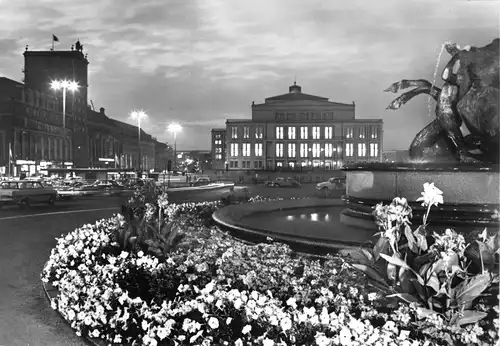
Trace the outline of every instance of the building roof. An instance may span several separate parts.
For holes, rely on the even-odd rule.
[[[252,119],[226,119],[226,123],[243,123],[252,122]]]
[[[279,95],[266,98],[264,103],[270,103],[292,101],[319,101],[328,102],[332,104],[347,106],[353,106],[353,104],[347,104],[343,103],[331,102],[328,98],[304,93],[302,93],[302,88],[294,82],[294,84],[289,87],[289,93]],[[254,107],[259,105],[253,104]]]
[[[226,128],[214,128],[210,131],[215,132],[225,132],[226,130]]]

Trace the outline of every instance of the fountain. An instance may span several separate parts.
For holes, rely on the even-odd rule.
[[[441,90],[425,80],[403,80],[392,85],[384,91],[396,92],[400,89],[416,86],[417,88],[400,96],[389,105],[388,109],[397,109],[418,94],[427,93],[437,101],[436,112],[436,119],[417,134],[409,149],[412,163],[353,165],[342,168],[346,173],[347,191],[343,198],[348,207],[341,212],[341,221],[348,225],[372,229],[377,229],[372,220],[371,210],[378,202],[389,203],[395,196],[406,197],[414,211],[414,220],[420,221],[424,211],[416,201],[425,182],[433,183],[443,191],[446,201],[433,212],[432,224],[444,228],[450,227],[460,230],[468,230],[487,227],[498,228],[499,192],[499,108],[499,49],[500,39],[495,39],[489,45],[480,48],[467,46],[463,51],[457,44],[447,43],[444,48],[453,56],[443,71],[442,77],[445,82]],[[464,125],[471,134],[464,136],[461,129]]]
[[[336,249],[370,244],[377,229],[372,216],[373,207],[378,203],[389,204],[395,196],[406,197],[413,210],[413,223],[420,224],[424,210],[417,201],[426,182],[433,183],[443,191],[445,203],[435,208],[429,219],[435,230],[450,228],[465,232],[499,227],[499,139],[499,39],[495,39],[491,44],[481,48],[467,46],[463,51],[456,44],[446,43],[444,48],[453,56],[443,71],[442,77],[445,82],[441,89],[425,80],[403,80],[392,85],[386,91],[396,92],[407,87],[417,87],[400,96],[389,105],[388,109],[397,109],[415,96],[424,93],[428,94],[437,101],[436,119],[418,133],[410,146],[411,163],[385,164],[381,163],[349,165],[342,167],[346,174],[346,195],[340,200],[306,199],[235,205],[220,209],[212,215],[218,225],[239,237],[246,235],[250,241],[265,240],[267,236],[286,243],[310,247],[308,251],[317,253],[318,249]],[[471,134],[464,136],[460,127],[464,125]]]

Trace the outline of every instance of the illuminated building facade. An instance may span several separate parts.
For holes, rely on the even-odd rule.
[[[326,98],[302,93],[301,87],[294,83],[289,89],[289,93],[268,98],[261,104],[252,103],[252,120],[230,119],[226,121],[227,170],[266,170],[297,171],[320,170],[338,170],[343,164],[359,162],[381,162],[383,134],[383,122],[379,119],[355,119],[355,104],[345,104],[330,101]]]
[[[211,158],[212,166],[211,164],[213,170],[226,170],[226,128],[216,128],[216,129],[212,129],[211,134]]]

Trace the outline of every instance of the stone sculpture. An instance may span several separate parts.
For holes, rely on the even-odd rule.
[[[387,109],[394,110],[399,108],[414,97],[422,93],[431,95],[437,102],[436,111],[436,119],[417,134],[410,146],[410,158],[436,162],[440,160],[442,156],[448,154],[461,163],[499,163],[499,112],[500,108],[499,101],[499,53],[500,39],[496,38],[489,45],[479,48],[467,46],[463,50],[456,44],[446,44],[445,48],[452,57],[444,69],[442,77],[445,83],[441,89],[424,80],[404,80],[394,83],[384,91],[396,93],[401,89],[412,87],[417,87],[392,101]],[[463,124],[471,134],[464,136],[461,128]]]

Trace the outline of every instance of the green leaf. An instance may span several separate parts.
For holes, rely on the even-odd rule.
[[[380,257],[380,255],[389,245],[388,239],[382,236],[381,236],[375,245],[373,249],[373,254],[375,262],[376,261],[378,261]]]
[[[430,275],[426,281],[426,286],[429,287],[430,287],[435,290],[436,293],[439,292],[440,288],[440,283],[437,275],[433,270]]]
[[[356,263],[368,265],[373,265],[374,261],[373,256],[370,250],[362,248],[358,248],[360,249],[343,249],[339,251],[339,254],[342,255],[351,257]]]
[[[487,313],[479,311],[468,310],[464,310],[466,311],[463,311],[462,316],[457,318],[455,322],[456,325],[461,326],[466,324],[470,324],[475,323],[483,319],[487,316]]]
[[[388,286],[385,280],[382,275],[381,275],[374,269],[368,266],[361,264],[353,264],[352,266],[356,269],[362,272],[368,276],[368,277],[377,282],[384,285],[384,286]]]
[[[406,225],[405,228],[405,235],[408,242],[408,246],[412,252],[417,253],[419,253],[419,249],[418,244],[415,238],[409,225]]]
[[[404,301],[410,304],[411,303],[415,303],[419,305],[423,305],[422,304],[421,300],[414,296],[408,293],[398,293],[396,294],[389,295],[386,297],[392,298],[390,297],[395,297],[399,298]]]
[[[394,254],[392,257],[384,254],[380,254],[381,257],[391,264],[402,267],[408,269],[412,270],[405,261],[397,257],[394,257]]]
[[[470,279],[464,281],[457,285],[453,291],[452,298],[453,296],[455,301],[458,306],[471,301],[478,297],[482,292],[488,288],[492,281],[491,275],[488,273],[472,276]]]
[[[390,263],[387,263],[386,272],[388,280],[392,283],[396,280],[396,278],[397,266],[394,265]]]

